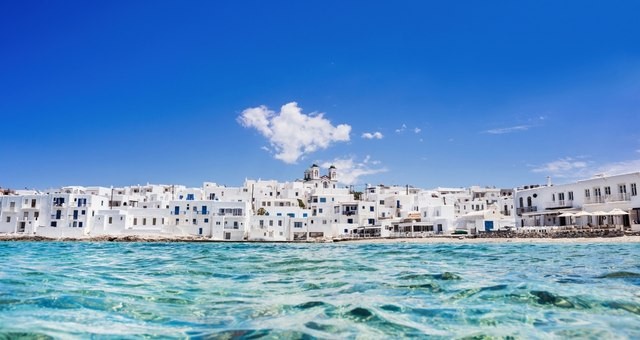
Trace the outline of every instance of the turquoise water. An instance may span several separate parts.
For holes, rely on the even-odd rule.
[[[35,336],[62,338],[131,338],[144,337],[215,338],[333,338],[467,337],[566,338],[640,338],[640,244],[310,244],[148,243],[127,243],[1,242],[0,250],[0,337]]]

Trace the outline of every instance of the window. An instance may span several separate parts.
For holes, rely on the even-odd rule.
[[[302,222],[294,222],[294,228],[302,228]]]
[[[565,197],[564,193],[558,193],[558,200],[560,201],[564,201]]]
[[[282,220],[278,220],[278,226],[280,226],[281,228],[282,224]]]
[[[9,216],[6,217],[6,221],[8,224],[11,220],[11,217]]]
[[[370,206],[370,212],[374,212],[374,207],[372,206]]]
[[[209,219],[207,218],[205,218],[204,221],[204,223],[209,223]]]
[[[326,203],[326,198],[324,197],[322,197],[319,199],[320,203]]]
[[[555,202],[555,194],[552,194],[552,202]]]
[[[269,220],[269,226],[273,226],[273,220]]]
[[[620,184],[618,187],[618,192],[621,194],[626,194],[626,185],[624,184]]]
[[[57,227],[57,222],[56,221],[52,221],[50,225],[52,227]]]
[[[133,220],[133,224],[134,226],[137,225],[137,218],[134,218]]]
[[[379,203],[380,205],[384,205],[384,200],[380,200]]]
[[[604,187],[605,193],[605,195],[611,195],[611,188],[609,186],[605,186],[607,187]]]
[[[568,199],[572,201],[574,200],[574,196],[572,191],[569,191],[568,194]]]
[[[146,218],[143,218],[143,220],[142,225],[146,225]]]
[[[108,219],[108,223],[111,224],[112,224],[112,217],[109,217]]]
[[[348,225],[349,224],[353,224],[353,218],[352,220],[351,218],[347,220]]]
[[[631,195],[633,196],[637,196],[637,190],[636,183],[632,183],[631,186]]]
[[[264,226],[264,220],[260,220],[259,222],[259,226],[262,227]]]
[[[590,197],[590,189],[585,189],[585,197],[588,198]]]
[[[157,218],[153,218],[152,221],[152,225],[156,225],[157,220],[155,219]]]
[[[593,189],[594,195],[594,196],[599,197],[601,197],[601,189],[598,187],[597,187]]]

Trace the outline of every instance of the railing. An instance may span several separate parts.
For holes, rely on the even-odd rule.
[[[525,207],[517,208],[517,213],[519,214],[533,212],[537,212],[537,206],[532,206],[528,207]]]
[[[547,207],[572,207],[573,205],[573,200],[556,200],[558,201],[547,202]]]
[[[585,204],[594,204],[611,202],[626,201],[630,201],[631,199],[631,195],[627,193],[624,193],[620,194],[615,194],[611,195],[599,196],[586,197],[585,200]]]

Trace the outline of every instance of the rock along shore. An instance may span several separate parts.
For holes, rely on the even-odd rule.
[[[375,243],[382,242],[386,243],[397,242],[419,242],[423,243],[440,242],[454,242],[458,240],[476,241],[488,240],[494,241],[507,240],[563,240],[570,243],[572,239],[609,239],[614,242],[618,239],[621,241],[631,239],[640,239],[640,232],[625,232],[618,230],[583,230],[581,231],[564,231],[549,233],[535,233],[495,232],[476,235],[462,235],[438,236],[419,238],[358,238],[354,239],[316,240],[278,242],[256,241],[234,241],[236,242],[259,243],[321,243],[344,242],[371,242]],[[134,235],[72,237],[52,238],[35,235],[9,234],[0,234],[0,241],[59,242],[228,242],[230,241],[215,240],[194,236],[175,236],[153,235],[140,236]]]

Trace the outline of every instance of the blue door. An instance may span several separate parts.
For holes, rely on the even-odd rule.
[[[174,215],[179,215],[179,206],[175,206],[174,211]]]
[[[485,231],[492,231],[493,229],[494,225],[493,221],[485,221]]]

